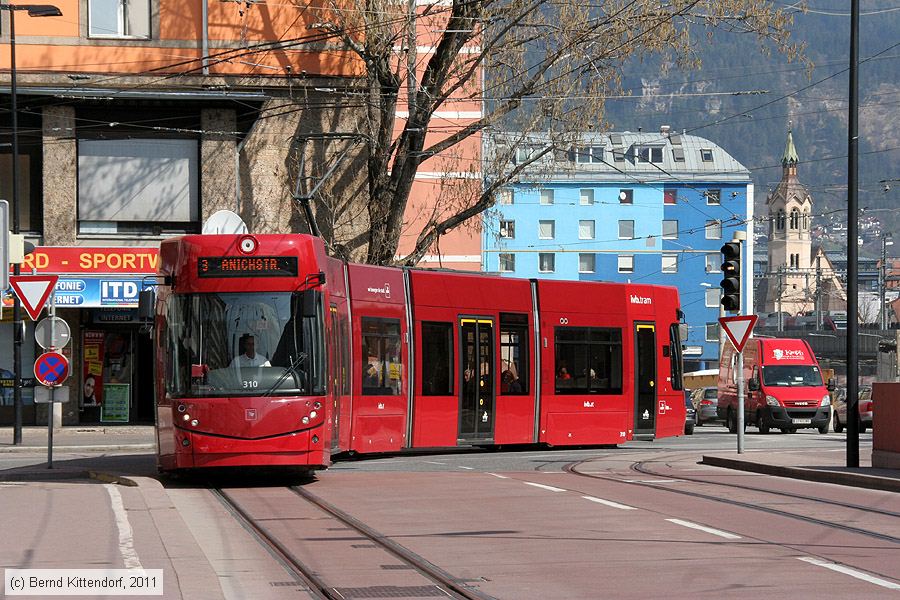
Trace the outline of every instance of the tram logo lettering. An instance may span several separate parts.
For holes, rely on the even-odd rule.
[[[636,295],[632,294],[630,297],[630,303],[635,304],[647,305],[652,304],[652,298],[648,297],[643,297]]]
[[[584,401],[583,406],[585,408],[593,408],[596,406],[595,405],[594,401]]]
[[[367,290],[370,293],[376,294],[380,294],[384,295],[386,299],[391,299],[391,288],[389,283],[385,283],[381,288],[372,287],[368,287]]]

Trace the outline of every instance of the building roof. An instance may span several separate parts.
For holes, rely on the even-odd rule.
[[[685,182],[708,181],[750,183],[750,171],[718,145],[702,137],[665,131],[650,133],[625,131],[599,134],[583,133],[576,142],[558,143],[556,149],[526,171],[542,174],[540,179],[558,181],[600,181],[621,182],[625,180],[640,182]],[[487,145],[522,147],[532,145],[540,147],[552,142],[547,135],[506,132],[495,134]],[[588,147],[603,147],[602,161],[579,162],[576,157],[585,155]],[[658,161],[643,160],[641,149],[661,149],[661,158],[657,154]]]

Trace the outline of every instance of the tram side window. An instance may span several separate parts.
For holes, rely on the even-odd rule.
[[[501,364],[500,393],[504,395],[516,395],[529,394],[529,350],[528,315],[515,313],[500,313],[500,342]]]
[[[682,348],[680,336],[679,324],[675,323],[670,326],[670,348],[671,374],[672,388],[675,390],[683,390],[683,365]]]
[[[363,362],[362,383],[362,395],[399,395],[401,391],[401,379],[402,367],[400,333],[400,319],[361,317],[362,345],[361,354]]]
[[[555,332],[555,393],[560,394],[621,394],[623,373],[622,352],[622,329],[613,328],[556,327]]]
[[[453,367],[454,363],[453,350],[453,323],[437,322],[422,322],[422,350],[421,354],[422,370],[422,394],[426,396],[448,396],[453,395]]]

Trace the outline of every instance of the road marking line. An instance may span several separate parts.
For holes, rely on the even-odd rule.
[[[119,549],[124,561],[124,565],[126,569],[144,569],[134,548],[133,531],[128,518],[120,492],[114,484],[104,484],[111,499],[111,504],[114,514],[119,535]]]
[[[683,483],[683,480],[671,479],[642,480],[625,479],[624,482],[634,483],[653,484]]]
[[[421,461],[428,464],[441,465],[445,465],[446,463],[434,461],[429,461],[425,460],[427,461]]]
[[[469,470],[476,470],[472,467],[458,465],[458,468]]]
[[[704,526],[691,522],[678,519],[666,519],[667,521],[686,527],[696,529],[702,531],[728,539],[741,539],[741,536],[723,531]]]
[[[799,560],[845,574],[858,579],[893,590],[900,590],[900,584],[894,583],[868,574],[846,566],[831,562],[825,561],[812,557],[795,557]]]
[[[558,488],[546,485],[530,482],[522,482],[528,485],[555,492],[565,492],[565,489]]]
[[[493,473],[486,473],[489,475],[493,476],[497,478],[504,479],[508,479],[509,477]]]
[[[588,496],[582,496],[582,498],[611,507],[620,509],[625,510],[637,510],[637,508],[602,499],[594,497]]]

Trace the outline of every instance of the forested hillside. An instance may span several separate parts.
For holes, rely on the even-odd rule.
[[[806,13],[797,11],[792,29],[794,38],[806,44],[805,54],[814,64],[812,71],[779,55],[763,56],[752,36],[717,34],[708,42],[700,31],[702,70],[686,73],[675,69],[662,76],[659,61],[647,60],[626,65],[624,85],[635,98],[608,101],[607,114],[611,127],[617,130],[656,130],[661,124],[709,138],[723,147],[751,170],[756,187],[756,214],[765,214],[766,193],[781,177],[780,161],[790,120],[801,163],[799,175],[814,195],[818,225],[846,221],[846,199],[849,37],[849,3],[837,0],[812,0]],[[887,231],[900,232],[900,169],[897,165],[900,154],[900,7],[895,0],[863,0],[860,23],[860,205],[883,222]]]

